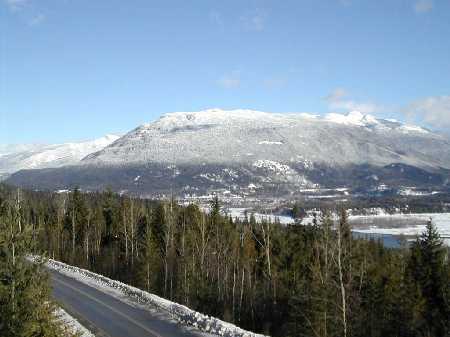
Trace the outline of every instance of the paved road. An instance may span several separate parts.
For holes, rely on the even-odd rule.
[[[53,288],[53,297],[62,307],[89,329],[98,337],[181,337],[204,336],[212,336],[189,329],[169,320],[167,313],[154,313],[134,307],[107,294],[76,280],[61,274],[55,271],[50,271]]]

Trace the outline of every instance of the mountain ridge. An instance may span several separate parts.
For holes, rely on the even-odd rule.
[[[7,181],[13,184],[40,189],[62,189],[76,186],[90,190],[103,189],[110,185],[117,191],[135,193],[140,195],[174,193],[185,195],[207,194],[216,191],[240,195],[294,195],[304,189],[351,187],[356,190],[375,191],[390,186],[445,187],[448,183],[450,168],[450,139],[421,127],[402,123],[394,120],[381,119],[355,111],[346,115],[331,113],[323,116],[301,113],[270,113],[245,109],[229,110],[209,109],[196,112],[177,112],[165,114],[155,121],[141,125],[96,151],[89,153],[73,165],[41,170],[28,170],[15,173]]]
[[[1,149],[0,158],[0,174],[10,174],[23,169],[33,169],[52,168],[76,164],[80,162],[84,157],[90,153],[95,152],[105,147],[121,137],[119,135],[108,134],[104,136],[93,140],[74,142],[70,142],[58,144],[29,144],[3,145]]]
[[[427,156],[425,145],[431,141],[450,144],[443,136],[431,132],[421,127],[380,119],[354,111],[347,115],[329,114],[323,117],[309,114],[280,114],[249,110],[230,110],[210,109],[197,112],[178,112],[165,114],[156,121],[139,126],[105,148],[84,158],[81,164],[115,165],[129,163],[161,162],[178,164],[205,163],[213,164],[222,163],[251,163],[261,160],[292,162],[297,161],[342,164],[374,164],[385,165],[396,162],[401,162],[422,167],[432,166],[450,168],[450,155],[447,150],[446,156]],[[408,158],[403,158],[408,151],[408,144],[401,145],[401,141],[407,138],[413,139],[416,145],[421,145],[420,153]],[[342,157],[338,155],[341,151]]]

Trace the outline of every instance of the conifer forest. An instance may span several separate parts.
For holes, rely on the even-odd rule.
[[[2,185],[0,191],[0,336],[67,336],[52,317],[51,287],[44,266],[40,263],[29,263],[27,254],[37,254],[81,267],[137,287],[250,330],[272,336],[349,337],[353,336],[450,337],[450,271],[449,250],[443,243],[431,221],[427,226],[427,230],[411,244],[396,249],[384,247],[381,242],[353,238],[344,208],[339,211],[339,220],[336,224],[327,210],[310,225],[305,226],[263,222],[257,223],[252,215],[241,221],[222,214],[220,199],[212,199],[209,213],[203,212],[197,205],[179,206],[176,200],[154,201],[120,196],[110,191],[99,193],[83,193],[76,189],[68,193],[35,192],[19,190]]]

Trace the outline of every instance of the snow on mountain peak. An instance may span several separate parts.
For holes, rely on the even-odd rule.
[[[146,134],[154,130],[166,131],[166,132],[183,129],[193,129],[223,125],[231,125],[236,124],[282,120],[289,117],[287,114],[280,114],[270,113],[247,109],[224,110],[216,108],[193,112],[173,112],[164,114],[160,118],[153,122],[144,124],[137,128],[135,131],[140,134]]]
[[[163,115],[159,121],[164,122],[187,124],[193,124],[226,123],[227,121],[239,119],[240,120],[244,119],[251,120],[273,117],[274,114],[254,110],[246,109],[224,110],[216,108],[212,109],[209,109],[196,112],[174,112]]]
[[[76,164],[85,157],[90,154],[101,150],[115,141],[121,136],[109,134],[103,137],[89,141],[64,143],[60,144],[42,145],[18,146],[12,151],[0,157],[0,173],[12,173],[24,169],[36,169],[57,167]]]
[[[399,153],[407,153],[410,137],[428,138],[424,142],[437,138],[433,133],[426,134],[413,127],[363,114],[357,110],[345,115],[333,113],[323,116],[301,113],[271,113],[245,109],[228,110],[216,109],[207,109],[195,112],[174,112],[165,114],[153,122],[139,126],[109,146],[84,158],[82,165],[93,165],[140,164],[149,162],[186,164],[193,165],[205,163],[210,164],[224,163],[247,164],[264,160],[270,160],[284,164],[291,161],[295,156],[299,156],[312,163],[331,163],[335,165],[370,162],[379,165],[399,160]],[[415,164],[417,160],[411,155],[408,164]],[[408,136],[403,139],[402,134]]]
[[[386,119],[379,119],[374,116],[368,114],[364,114],[359,111],[352,111],[347,114],[329,113],[323,116],[305,113],[272,113],[246,109],[225,110],[216,108],[193,112],[173,112],[165,114],[155,121],[150,123],[144,124],[131,132],[137,135],[144,135],[152,132],[159,131],[167,132],[185,130],[193,130],[210,127],[225,126],[229,127],[236,126],[242,128],[258,126],[270,124],[287,125],[301,121],[310,122],[326,122],[349,126],[363,127],[371,130],[375,129],[388,131],[393,130],[403,133],[420,133],[424,134],[429,132],[421,127],[404,124]]]
[[[324,119],[328,121],[340,124],[360,126],[369,126],[378,125],[379,121],[375,117],[371,115],[365,115],[358,111],[352,111],[346,115],[334,113],[330,113],[326,115]]]

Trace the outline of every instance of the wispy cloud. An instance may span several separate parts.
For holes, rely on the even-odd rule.
[[[231,89],[238,88],[241,84],[241,76],[240,71],[236,70],[233,71],[223,76],[217,81],[219,85],[227,89]]]
[[[420,119],[427,124],[433,127],[440,128],[450,128],[450,96],[431,96],[413,102],[407,106],[404,110],[405,114],[409,119],[414,120]]]
[[[352,4],[352,0],[338,0],[338,3],[343,6],[350,6]]]
[[[285,87],[287,83],[287,79],[283,78],[270,78],[263,80],[263,84],[266,88],[271,89],[277,89]]]
[[[22,8],[30,1],[28,0],[4,0],[8,7],[12,10],[18,10]]]
[[[432,0],[417,0],[414,5],[414,10],[417,14],[421,14],[429,12],[432,10],[433,10],[434,5]]]
[[[18,20],[27,25],[31,27],[39,25],[44,22],[47,18],[45,14],[41,12],[41,8],[38,8],[37,1],[29,0],[0,0],[0,4],[2,2],[10,9],[13,14],[17,16]]]
[[[329,94],[325,97],[325,100],[329,103],[334,103],[340,101],[349,94],[348,93],[344,88],[336,88]]]
[[[209,12],[209,20],[215,24],[221,27],[225,26],[224,25],[224,21],[222,16],[221,13],[215,10],[213,10]]]
[[[244,15],[240,17],[240,19],[245,29],[253,31],[260,31],[264,30],[266,23],[268,15],[266,11],[259,9],[258,9]]]
[[[349,92],[343,88],[337,88],[324,98],[328,104],[330,110],[358,111],[362,113],[367,114],[373,113],[383,109],[375,103],[367,102],[358,102],[349,98]]]
[[[40,24],[45,21],[46,17],[44,14],[40,13],[41,14],[38,14],[32,18],[30,19],[29,24],[31,26],[35,26]]]

